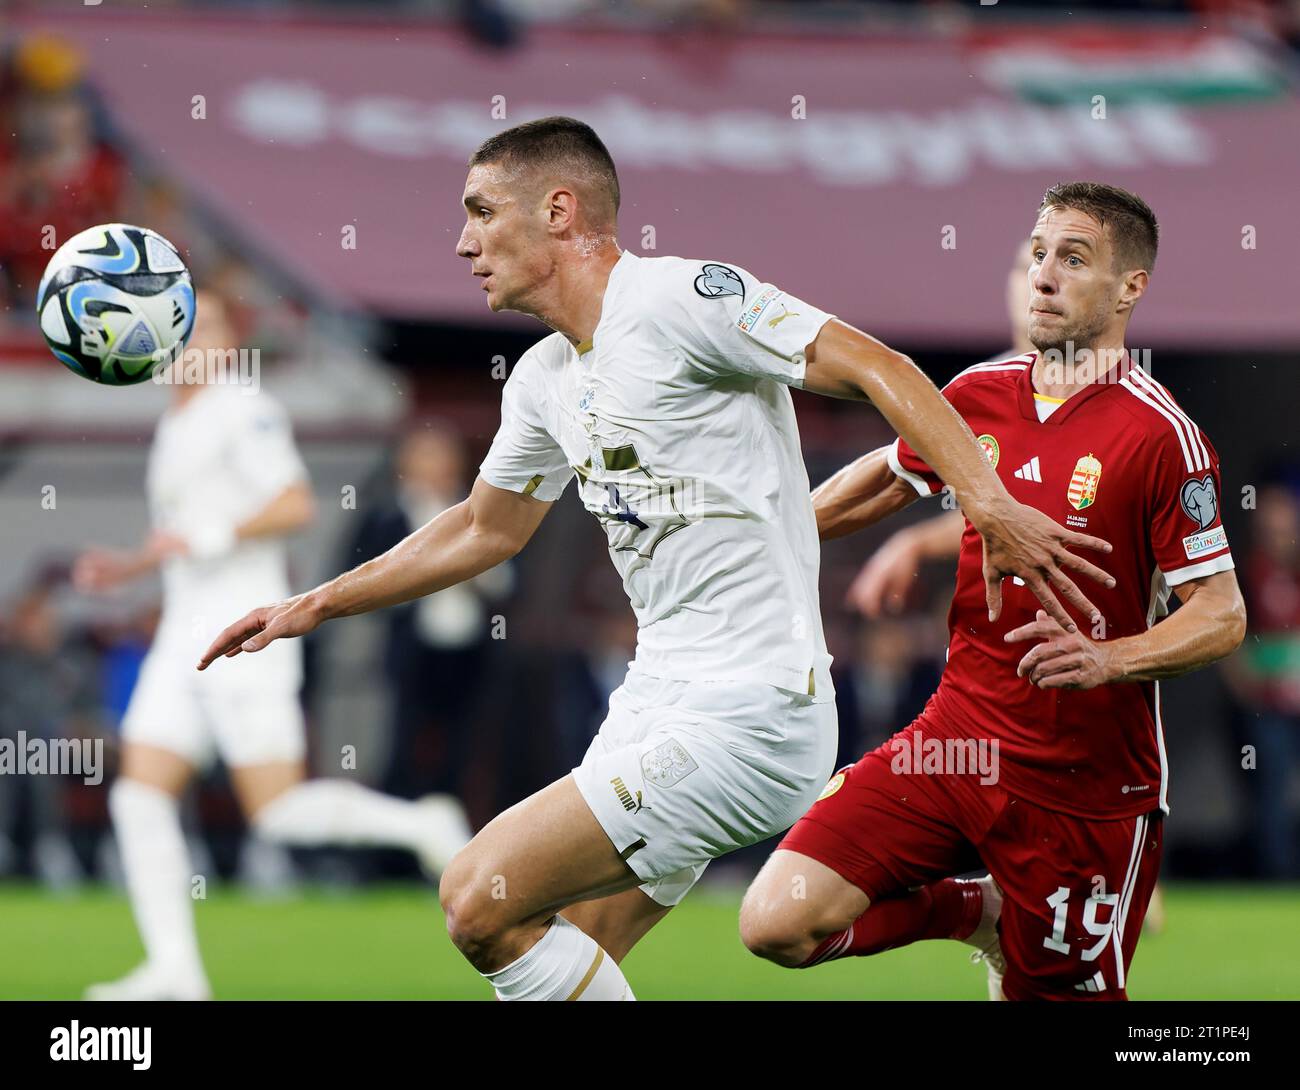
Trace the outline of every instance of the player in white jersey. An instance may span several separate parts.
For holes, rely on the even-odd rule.
[[[100,592],[161,568],[164,609],[124,718],[122,771],[110,791],[110,809],[122,856],[130,898],[146,952],[146,962],[122,980],[89,988],[88,999],[206,998],[210,992],[195,936],[190,868],[179,815],[179,798],[193,775],[218,753],[227,764],[236,794],[255,832],[271,840],[294,845],[345,843],[404,847],[420,854],[428,868],[438,871],[470,837],[459,802],[439,795],[415,803],[387,797],[339,778],[306,782],[304,725],[298,694],[302,679],[301,646],[283,643],[245,671],[201,676],[191,668],[214,618],[229,610],[289,594],[284,538],[312,520],[315,502],[283,408],[269,396],[219,371],[234,339],[221,297],[201,291],[195,331],[184,359],[173,366],[173,402],[160,420],[148,460],[147,489],[153,531],[144,546],[130,553],[93,549],[80,556],[73,575],[81,588]]]
[[[252,611],[219,634],[199,664],[256,651],[331,619],[396,604],[472,577],[520,551],[571,479],[578,477],[582,502],[601,523],[640,627],[636,657],[580,767],[491,821],[444,872],[440,892],[452,940],[504,999],[631,999],[618,961],[686,893],[710,860],[785,829],[811,804],[833,767],[837,723],[817,600],[819,545],[788,386],[874,401],[901,434],[940,462],[987,539],[991,609],[1001,574],[1022,574],[1065,625],[1071,623],[1047,584],[1094,613],[1063,567],[1106,581],[1103,571],[1067,551],[1067,545],[1104,549],[1106,543],[1068,531],[1007,497],[968,430],[910,359],[731,264],[636,256],[617,245],[618,183],[613,161],[593,130],[572,118],[549,118],[515,127],[490,139],[473,155],[463,200],[468,218],[456,250],[483,279],[489,307],[533,314],[555,330],[521,357],[504,388],[501,426],[467,500],[440,515],[385,555],[300,596]]]

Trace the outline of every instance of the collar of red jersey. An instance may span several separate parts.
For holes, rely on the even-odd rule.
[[[1048,425],[1058,426],[1091,398],[1120,383],[1136,365],[1126,348],[1123,355],[1115,366],[1096,378],[1093,382],[1068,398],[1044,420],[1040,421],[1035,404],[1034,371],[1041,353],[1033,352],[1034,360],[1022,373],[1018,386],[1020,409],[1025,419]]]

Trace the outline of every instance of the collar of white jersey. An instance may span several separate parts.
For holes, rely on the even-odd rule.
[[[624,249],[621,253],[617,262],[611,268],[602,303],[602,312],[596,328],[593,332],[592,337],[579,343],[575,348],[576,354],[580,357],[593,349],[595,338],[606,315],[604,300],[608,300],[614,287],[616,276],[620,275],[620,271],[639,259],[629,250]]]

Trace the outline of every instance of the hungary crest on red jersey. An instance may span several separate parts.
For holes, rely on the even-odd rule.
[[[1082,510],[1092,505],[1095,501],[1102,469],[1102,463],[1090,454],[1078,459],[1071,478],[1067,493],[1069,501],[1076,510]]]

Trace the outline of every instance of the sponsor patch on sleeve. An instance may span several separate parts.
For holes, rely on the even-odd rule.
[[[1189,536],[1182,539],[1187,559],[1194,559],[1227,546],[1226,529],[1221,526],[1211,530],[1204,531]]]
[[[743,332],[752,333],[759,321],[772,305],[776,301],[784,297],[784,293],[777,288],[769,286],[759,293],[750,305],[743,310],[737,320],[737,325]]]

